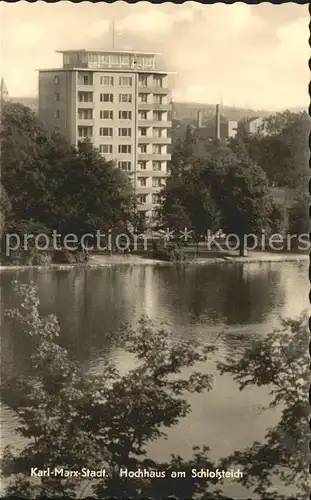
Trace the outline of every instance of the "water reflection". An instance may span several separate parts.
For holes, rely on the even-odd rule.
[[[269,399],[269,391],[265,388],[253,388],[241,393],[231,376],[218,377],[215,370],[215,362],[229,353],[234,357],[255,336],[265,335],[277,324],[279,315],[285,314],[294,316],[304,308],[309,286],[307,278],[307,265],[287,264],[253,264],[241,265],[225,263],[203,267],[113,267],[101,269],[73,269],[69,271],[28,271],[3,273],[1,277],[2,315],[2,370],[8,374],[24,372],[32,349],[19,330],[3,316],[4,309],[13,307],[17,304],[10,285],[12,278],[24,282],[35,281],[38,287],[43,314],[55,313],[60,321],[62,333],[61,342],[68,347],[76,358],[95,372],[100,372],[103,360],[112,355],[123,373],[133,366],[133,360],[129,354],[115,348],[117,331],[123,322],[136,323],[143,314],[147,314],[159,324],[163,321],[168,324],[178,339],[200,338],[206,342],[216,342],[219,349],[216,359],[207,363],[203,371],[216,374],[211,394],[190,395],[188,401],[192,406],[192,412],[176,427],[171,429],[167,442],[157,441],[148,452],[150,456],[163,461],[173,452],[188,457],[193,444],[206,443],[211,447],[213,459],[228,455],[237,449],[241,450],[256,440],[261,441],[264,437],[267,427],[275,425],[279,417],[276,411],[259,414],[258,405],[265,405]],[[3,431],[9,441],[14,439],[14,421],[12,413],[5,409],[2,415]],[[235,489],[227,494],[244,498],[241,493]],[[225,333],[218,337],[220,331]]]
[[[285,308],[288,314],[288,288],[290,283],[291,296],[295,295],[294,288],[301,297],[301,288],[306,276],[304,269],[296,266],[293,273],[293,264],[263,264],[233,265],[224,263],[202,267],[162,267],[156,268],[151,266],[133,267],[122,266],[99,269],[75,269],[63,271],[51,271],[39,272],[34,270],[17,273],[4,273],[1,278],[2,310],[15,305],[10,283],[13,278],[26,282],[34,280],[39,288],[43,314],[55,313],[60,321],[62,332],[62,342],[83,362],[91,362],[112,350],[117,329],[125,322],[136,323],[143,314],[147,314],[158,323],[167,322],[180,337],[199,336],[205,338],[224,328],[228,334],[228,343],[234,340],[234,331],[239,335],[245,330],[251,334],[266,329]],[[3,319],[3,356],[9,364],[23,363],[23,358],[28,357],[28,351],[18,334],[11,335],[7,321]],[[12,361],[19,354],[19,361]],[[290,275],[290,282],[285,278]]]

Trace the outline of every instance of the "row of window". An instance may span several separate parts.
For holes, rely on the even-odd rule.
[[[89,92],[79,91],[78,94],[78,102],[93,102],[93,92]],[[133,94],[129,93],[120,93],[118,96],[118,102],[123,103],[133,103]],[[100,93],[100,102],[107,102],[114,103],[114,93]],[[164,95],[153,94],[153,102],[149,104],[163,104]],[[138,102],[142,104],[144,103],[148,103],[148,93],[138,93]],[[59,102],[59,93],[55,93],[55,100]]]
[[[91,126],[78,126],[78,137],[93,137],[93,131]],[[100,137],[106,137],[113,138],[113,127],[100,127],[99,132]],[[127,127],[119,127],[118,130],[118,137],[132,137],[132,129]],[[165,145],[153,144],[152,147],[152,152],[155,154],[162,154],[162,151],[165,147]],[[144,153],[148,152],[147,148],[147,144],[139,144],[138,146],[139,152]],[[156,135],[154,138],[158,138]]]
[[[155,171],[162,171],[162,162],[160,161],[153,161],[152,164],[152,170]],[[141,170],[147,170],[147,161],[139,160],[138,163],[138,169]]]
[[[153,79],[153,86],[160,88],[164,87],[163,86],[163,77],[159,76],[154,76]],[[140,86],[148,86],[148,77],[145,75],[139,75],[138,78],[138,82]]]
[[[100,93],[100,101],[103,102],[114,102],[114,94],[112,93]],[[119,94],[119,102],[123,102],[132,103],[133,97],[133,95],[128,93],[123,93]],[[153,102],[149,104],[163,104],[164,102],[164,96],[157,94],[153,94],[152,101]],[[139,93],[138,96],[138,102],[142,104],[144,103],[148,103],[148,94],[146,93]]]
[[[101,76],[100,79],[100,84],[106,86],[115,86],[117,78],[116,78],[112,76]],[[129,87],[132,86],[133,81],[132,77],[124,76],[120,76],[118,82],[119,86],[125,87]]]
[[[121,154],[131,154],[132,152],[132,145],[131,145],[121,144],[123,145],[118,145],[118,153]],[[100,147],[100,151],[101,153],[112,154],[113,149],[111,144],[101,144]],[[153,154],[162,154],[162,150],[160,145],[154,145],[153,148]],[[141,153],[147,153],[147,149],[146,145],[139,145],[138,148],[138,152]]]
[[[103,102],[114,102],[114,94],[110,93],[100,93],[100,101]],[[122,93],[123,94],[119,94],[119,102],[124,103],[132,103],[132,94]]]
[[[81,108],[83,109],[78,109],[78,119],[83,120],[93,119],[93,109],[85,109]],[[109,120],[113,120],[114,118],[114,111],[112,110],[100,110],[100,119]],[[119,120],[131,120],[132,118],[132,111],[119,110],[118,114]]]
[[[106,54],[98,53],[87,53],[75,52],[77,53],[64,54],[64,66],[70,65],[73,66],[77,66],[81,64],[87,64],[90,66],[98,68],[116,68],[149,69],[154,69],[154,56],[142,56],[134,54],[124,54],[104,53]]]
[[[103,64],[118,65],[120,64],[126,66],[130,63],[129,55],[125,54],[120,55],[114,54],[105,54],[89,53],[91,54],[87,54],[87,60],[88,62],[92,62],[94,63],[99,62]]]
[[[99,129],[100,135],[99,133],[100,136],[111,137],[113,136],[113,128],[111,127],[102,127]],[[118,136],[121,137],[131,137],[132,135],[132,130],[131,128],[127,128],[121,127],[122,128],[118,128]]]
[[[100,153],[107,154],[112,154],[113,152],[113,148],[112,144],[101,144],[99,147]],[[118,148],[118,153],[121,154],[131,154],[132,150],[132,146],[130,145],[119,145]]]
[[[164,130],[160,128],[154,127],[153,126],[152,133],[152,137],[155,138],[159,138],[166,137],[164,134]],[[146,127],[138,127],[138,133],[139,137],[147,137],[148,128]]]
[[[130,128],[125,127],[121,127],[119,128],[118,129],[118,136],[121,137],[131,137],[132,135],[132,129]],[[113,128],[111,127],[101,127],[100,130],[100,136],[111,137],[113,137]],[[163,137],[159,134],[163,132],[162,131],[155,128],[154,130],[153,128],[154,134],[153,138],[158,138]],[[140,129],[139,132],[140,136],[142,137],[146,136],[147,132],[147,129]],[[145,145],[139,145],[139,147],[146,148],[147,148],[147,145],[143,144]],[[159,145],[153,145],[153,147],[157,146],[160,148],[162,147]],[[81,128],[86,128],[84,127],[78,127]]]
[[[152,194],[152,204],[157,204],[161,202],[161,195],[157,194]],[[139,204],[143,204],[147,203],[147,196],[146,194],[144,195],[140,195],[137,197],[137,201]]]
[[[93,109],[85,109],[81,108],[83,109],[78,109],[78,118],[83,120],[84,119],[93,119]],[[109,120],[113,120],[115,117],[113,110],[100,110],[100,119]],[[121,110],[117,112],[119,120],[132,120],[132,111]],[[162,116],[161,112],[153,111],[153,121],[162,121]],[[140,120],[147,120],[147,112],[140,112],[138,116]],[[140,130],[143,131],[141,135],[146,136],[147,134],[147,128],[141,127]],[[162,135],[157,135],[160,137]],[[157,129],[160,130],[162,129]]]
[[[115,77],[111,76],[100,76],[100,84],[106,86],[115,86]],[[79,75],[78,83],[85,85],[93,85],[92,75]],[[119,76],[119,86],[127,87],[128,86],[132,86],[133,80],[132,82],[132,77],[124,76]],[[160,88],[163,86],[163,77],[154,76],[153,81],[153,86]],[[138,82],[140,86],[148,86],[148,77],[144,75],[139,75]],[[57,74],[54,78],[54,84],[60,84],[60,78]]]
[[[112,110],[101,110],[100,113],[100,119],[109,119],[113,120],[114,118],[114,111]],[[122,110],[118,112],[119,121],[120,120],[131,120],[132,118],[132,111],[126,111]]]
[[[101,144],[99,148],[101,154],[112,154],[112,145],[105,144]],[[131,166],[132,165],[131,161],[119,161],[118,164],[119,168],[130,171],[132,169]],[[162,162],[158,161],[153,161],[152,164],[152,170],[155,171],[162,171]],[[162,178],[153,178],[153,187],[160,187],[161,184],[164,179]],[[143,161],[139,161],[138,164],[138,170],[146,170],[147,168],[147,162]],[[124,151],[121,151],[119,148],[119,153]]]
[[[161,171],[166,169],[164,168],[163,170],[162,166],[163,162],[159,161],[153,161],[152,164],[152,171]],[[147,170],[147,162],[145,161],[140,161],[142,160],[138,161],[138,169],[141,170]]]
[[[116,84],[116,78],[112,76],[104,76],[100,77],[100,84],[106,86],[115,86]],[[120,76],[118,82],[119,86],[132,86],[133,82],[133,81],[132,77],[124,76]],[[163,81],[162,77],[154,76],[152,85],[156,87],[161,88],[163,85]],[[148,77],[144,75],[139,75],[138,80],[139,85],[142,86],[148,86]]]
[[[162,154],[163,150],[165,147],[165,146],[154,144],[152,146],[152,153],[155,154]],[[138,145],[138,152],[141,153],[148,153],[147,146],[148,145],[142,144],[140,145]]]
[[[165,185],[165,178],[156,177],[152,177],[152,186],[153,188],[157,188],[161,187]],[[138,177],[137,179],[138,187],[147,187],[147,178],[145,177]]]

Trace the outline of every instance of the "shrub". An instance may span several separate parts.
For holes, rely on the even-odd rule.
[[[2,380],[2,401],[16,413],[20,423],[17,432],[28,439],[22,450],[13,450],[10,446],[5,449],[2,464],[3,475],[13,480],[7,489],[7,494],[51,497],[69,495],[73,497],[82,480],[78,478],[29,478],[29,471],[34,465],[40,469],[50,466],[76,470],[84,467],[92,469],[106,469],[107,477],[90,484],[91,491],[101,498],[109,496],[124,497],[151,497],[156,499],[171,496],[191,498],[202,489],[201,482],[191,477],[190,470],[199,463],[204,468],[215,468],[207,456],[208,448],[194,448],[194,457],[187,462],[174,455],[169,463],[157,463],[146,456],[147,445],[158,439],[166,436],[165,430],[175,425],[191,411],[191,406],[184,398],[185,393],[199,393],[211,389],[212,377],[195,369],[197,364],[205,361],[215,348],[192,339],[188,341],[175,340],[173,335],[163,327],[156,329],[150,320],[142,318],[135,329],[125,326],[116,337],[124,349],[137,359],[135,367],[122,376],[109,357],[102,364],[102,373],[95,375],[86,372],[59,342],[61,331],[57,318],[53,315],[42,317],[39,312],[40,304],[35,285],[21,285],[14,281],[13,287],[21,299],[21,307],[6,312],[22,329],[34,349],[27,375],[11,377]],[[120,468],[159,470],[188,470],[188,478],[182,480],[168,476],[163,482],[156,478],[120,478],[119,472]],[[203,491],[209,490],[213,481],[207,481]],[[209,498],[219,498],[210,493]]]

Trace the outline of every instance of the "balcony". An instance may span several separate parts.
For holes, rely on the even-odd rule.
[[[167,154],[148,153],[138,153],[138,160],[145,161],[153,160],[154,161],[168,161],[171,159],[171,155],[166,153]]]
[[[170,94],[170,89],[166,87],[160,87],[150,84],[146,85],[148,86],[143,86],[138,84],[138,93],[149,93],[147,94],[154,93],[164,95]]]
[[[159,161],[170,161],[171,159],[171,154],[165,153],[167,154],[161,154],[153,153],[152,156],[152,160]]]
[[[171,138],[167,137],[163,137],[147,136],[138,136],[138,143],[141,144],[148,144],[152,143],[162,145],[170,145],[171,143]]]
[[[144,127],[146,128],[154,126],[154,122],[153,120],[139,119],[138,120],[138,126],[140,127]]]
[[[154,108],[154,104],[151,102],[146,103],[138,102],[137,107],[138,105],[138,111],[146,111],[153,110]]]
[[[94,107],[94,103],[93,101],[89,102],[79,101],[77,99],[77,107],[80,108],[85,109],[89,108],[93,108]]]
[[[154,121],[152,122],[154,127],[163,128],[171,128],[172,126],[172,122],[170,121]]]
[[[127,143],[132,144],[133,139],[132,136],[118,136],[117,132],[114,136],[115,140],[116,140],[121,143]],[[113,136],[109,136],[111,137],[106,137],[112,139]]]
[[[163,104],[158,103],[154,103],[152,109],[156,111],[171,111],[172,109],[172,105],[169,103],[161,103]]]
[[[153,137],[142,136],[138,136],[138,144],[148,144],[154,142],[154,141]]]
[[[78,81],[77,87],[77,91],[89,92],[93,92],[94,90],[94,88],[92,84],[90,84],[84,85],[84,84],[80,82],[80,84]]]
[[[151,188],[146,186],[141,186],[137,185],[136,188],[136,194],[139,195],[150,194],[151,190]]]
[[[171,138],[169,137],[151,137],[151,142],[155,144],[164,145],[170,145],[171,143]]]
[[[84,126],[88,126],[93,127],[94,125],[94,119],[87,119],[79,118],[78,116],[77,122],[77,126],[83,127]]]
[[[139,211],[144,211],[142,212],[153,209],[155,206],[154,204],[150,203],[146,203],[148,202],[142,204],[138,204],[137,208],[138,210]]]
[[[93,136],[79,136],[78,134],[77,139],[77,141],[80,142],[85,142],[85,141],[89,142],[93,142]]]
[[[162,171],[164,170],[159,171],[147,170],[141,170],[137,169],[136,171],[136,175],[139,177],[148,177],[146,178],[153,177],[168,177],[169,175],[167,171]],[[151,189],[150,187],[149,189]]]

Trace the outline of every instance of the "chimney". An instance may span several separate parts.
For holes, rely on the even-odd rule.
[[[202,128],[203,126],[203,114],[202,110],[198,110],[197,115],[197,128]]]
[[[220,113],[219,104],[217,104],[216,107],[216,126],[215,135],[217,140],[219,141],[220,139]]]

